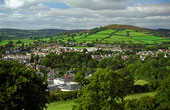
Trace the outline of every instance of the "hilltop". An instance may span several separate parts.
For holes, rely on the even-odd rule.
[[[168,42],[170,41],[169,37],[170,38],[169,30],[158,30],[143,28],[134,26],[126,25],[122,25],[112,24],[114,25],[109,25],[102,27],[92,29],[88,31],[86,31],[82,33],[76,33],[63,36],[60,40],[64,42],[69,42],[86,43],[95,43],[110,44],[123,42],[126,43],[135,43],[150,44],[157,43]]]
[[[110,29],[117,29],[115,30],[120,29],[125,29],[134,30],[147,31],[151,30],[153,29],[144,28],[135,26],[127,25],[126,25],[113,24],[109,25],[108,25],[103,28]]]

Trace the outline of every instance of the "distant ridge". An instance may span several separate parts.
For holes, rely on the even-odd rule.
[[[49,29],[33,30],[26,30],[16,29],[12,29],[8,28],[10,29],[0,29],[0,37],[3,37],[3,39],[7,39],[8,37],[8,39],[13,38],[11,39],[16,38],[20,38],[35,37],[47,37],[54,36],[61,33],[68,33],[81,32],[85,30],[71,30],[55,29]]]
[[[143,28],[135,26],[125,25],[111,24],[112,25],[108,25],[103,28],[110,29],[124,29],[135,30],[144,31],[148,31],[152,29]]]

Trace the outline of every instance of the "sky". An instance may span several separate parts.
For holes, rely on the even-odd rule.
[[[90,29],[111,24],[119,24],[132,25],[142,27],[155,29],[162,28],[170,29],[170,0],[0,0],[0,28],[4,28],[27,29],[67,29]]]

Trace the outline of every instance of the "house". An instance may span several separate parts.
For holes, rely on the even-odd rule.
[[[76,84],[69,84],[71,85],[67,85],[62,88],[61,87],[61,91],[73,91],[81,89],[79,88],[81,87]]]
[[[68,70],[66,75],[63,77],[57,78],[53,80],[48,80],[49,87],[48,85],[49,90],[56,90],[57,89],[61,91],[74,91],[80,89],[80,86],[78,85],[79,84],[73,81],[74,77],[74,74],[71,73],[74,71]]]
[[[54,79],[54,84],[56,85],[60,85],[65,84],[65,79],[63,78],[58,78]]]

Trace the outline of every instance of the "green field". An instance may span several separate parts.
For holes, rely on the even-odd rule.
[[[149,92],[145,93],[133,94],[125,97],[125,101],[126,100],[139,99],[146,96],[153,97],[156,95],[156,92]]]
[[[71,101],[64,101],[66,102],[63,101],[59,102],[55,102],[48,105],[48,109],[46,110],[72,110],[72,106],[74,105],[74,100],[69,100]],[[146,96],[153,97],[156,95],[156,92],[149,92],[145,93],[133,94],[125,97],[125,100],[128,100],[139,99]]]
[[[48,109],[46,110],[72,110],[72,106],[74,105],[74,100],[70,100],[72,101],[67,101],[63,102],[65,101],[61,102],[63,101],[59,102],[55,102],[48,105]]]
[[[16,40],[2,40],[4,41],[0,42],[0,45],[4,45],[8,44],[9,41],[13,41],[13,42],[15,45],[17,41],[20,40],[22,43],[27,44],[31,43],[35,41],[39,41],[38,40],[24,39],[18,39]],[[47,41],[47,42],[51,39],[49,38],[43,38],[45,39],[41,39],[39,40]]]
[[[134,30],[110,30],[112,29],[101,31],[91,35],[85,34],[81,34],[83,35],[77,34],[77,35],[73,37],[75,38],[68,37],[64,37],[64,41],[63,39],[58,39],[63,41],[66,42],[69,40],[67,39],[74,40],[79,43],[82,42],[90,43],[98,41],[98,42],[107,43],[114,43],[118,42],[133,43],[131,42],[136,43],[149,44],[165,42],[170,41],[170,39],[161,37],[158,37],[153,35],[148,32],[138,32]],[[130,36],[128,38],[127,34],[129,31]]]
[[[148,81],[142,80],[136,80],[134,84],[135,85],[141,85],[142,86],[149,83]]]
[[[159,43],[166,42],[170,41],[170,39],[169,38],[159,37],[153,35],[148,32],[140,32],[133,30],[113,30],[110,29],[102,31],[92,34],[85,33],[79,34],[79,33],[77,34],[73,37],[67,35],[57,36],[52,37],[56,40],[60,40],[64,42],[73,41],[79,43],[84,43],[82,42],[90,43],[94,42],[107,43],[107,44],[112,43],[122,42],[129,43],[137,43],[148,44]],[[23,39],[20,40],[26,44],[28,44],[34,41],[38,41],[37,40]],[[0,41],[0,45],[4,45],[8,43],[9,41],[10,40],[5,40],[1,42]],[[43,38],[45,39],[40,39],[44,41],[48,41],[51,39],[49,38]],[[14,43],[19,40],[13,40]],[[127,33],[129,33],[129,37],[128,35]]]

